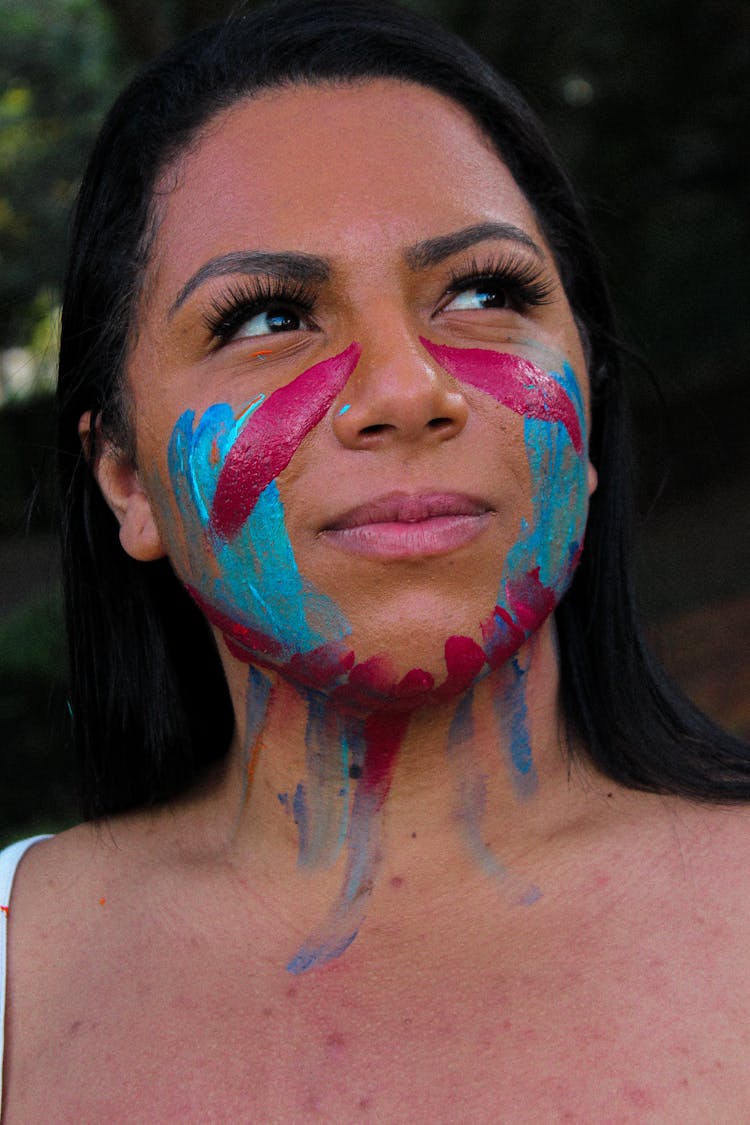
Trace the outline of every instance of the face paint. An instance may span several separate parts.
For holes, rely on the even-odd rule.
[[[416,667],[398,680],[382,653],[359,662],[344,641],[351,629],[337,605],[310,585],[296,567],[275,478],[290,462],[301,441],[321,420],[354,371],[360,351],[357,344],[309,369],[266,399],[260,395],[236,419],[228,406],[211,406],[195,427],[191,411],[179,418],[170,444],[170,474],[185,527],[190,592],[211,621],[222,631],[235,657],[275,667],[305,688],[327,691],[341,704],[374,708],[388,701],[405,709],[461,693],[480,675],[505,662],[550,614],[567,587],[579,555],[585,519],[587,492],[583,454],[585,422],[580,392],[572,370],[564,363],[561,373],[547,372],[522,358],[486,349],[450,348],[423,340],[424,346],[449,373],[524,417],[524,431],[533,487],[533,517],[505,559],[495,611],[481,624],[482,646],[469,637],[448,637],[445,646],[446,675],[437,687],[431,674]]]
[[[507,872],[483,842],[481,827],[486,798],[483,779],[469,760],[472,687],[488,671],[507,664],[510,678],[496,684],[495,708],[508,750],[508,766],[519,796],[532,793],[535,778],[526,713],[523,668],[508,663],[553,611],[568,586],[580,554],[587,504],[584,413],[580,390],[569,365],[550,373],[519,357],[482,349],[456,349],[421,341],[449,374],[524,417],[524,437],[531,477],[533,514],[503,562],[495,610],[478,627],[481,643],[469,636],[453,635],[444,641],[445,674],[437,684],[432,674],[416,667],[397,677],[387,653],[359,659],[345,641],[351,629],[338,605],[320,592],[298,571],[275,478],[288,466],[301,441],[325,416],[357,365],[358,345],[314,366],[267,398],[259,396],[236,418],[229,405],[211,406],[196,424],[193,412],[184,413],[175,426],[169,448],[169,472],[183,525],[172,550],[192,597],[223,635],[232,654],[250,665],[251,687],[266,708],[268,697],[255,666],[277,668],[307,699],[307,776],[291,797],[279,795],[299,828],[299,866],[318,869],[332,864],[346,843],[346,869],[341,892],[327,917],[287,967],[297,973],[338,956],[356,936],[376,872],[382,810],[411,713],[423,705],[460,698],[449,738],[448,754],[461,765],[458,806],[466,843],[487,873],[504,880],[517,902],[533,902],[538,892]],[[249,723],[256,744],[259,724]]]
[[[375,879],[380,848],[381,813],[390,785],[395,764],[408,724],[409,714],[375,711],[363,721],[349,718],[346,742],[353,752],[353,764],[358,778],[347,831],[347,860],[341,892],[322,924],[313,932],[287,966],[288,972],[298,974],[324,964],[340,955],[354,940],[365,915],[368,898]]]
[[[251,425],[248,419],[227,454],[214,493],[211,515],[211,527],[219,537],[227,539],[235,535],[250,514],[265,489],[289,463],[302,440],[322,419],[356,367],[361,348],[354,342],[345,351],[308,369],[290,383],[280,388],[256,408]]]
[[[176,561],[182,556],[187,588],[207,617],[223,632],[233,653],[249,663],[257,658],[281,666],[295,655],[311,651],[349,633],[348,623],[334,602],[319,593],[300,575],[286,529],[284,511],[274,477],[288,464],[303,438],[321,419],[345,383],[357,360],[358,348],[354,343],[345,352],[313,367],[265,399],[259,395],[236,419],[229,405],[210,406],[196,425],[193,411],[182,415],[174,428],[168,454],[169,473],[184,527],[172,550]]]
[[[582,452],[581,423],[568,389],[562,385],[554,375],[547,373],[532,363],[518,356],[485,349],[456,348],[435,344],[421,337],[420,342],[445,370],[454,377],[490,395],[503,405],[526,418],[540,419],[547,422],[563,422],[577,454]]]
[[[493,668],[505,663],[552,612],[570,583],[582,549],[588,500],[585,439],[585,416],[580,389],[571,366],[563,362],[561,372],[547,372],[522,357],[481,349],[462,349],[436,345],[422,338],[426,350],[454,377],[480,390],[524,418],[524,436],[531,474],[533,516],[508,554],[503,568],[498,603],[492,616],[482,624],[483,647],[488,664]]]

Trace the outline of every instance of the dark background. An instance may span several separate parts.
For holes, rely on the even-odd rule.
[[[520,86],[542,118],[590,206],[591,219],[608,266],[624,337],[648,363],[655,377],[633,363],[629,383],[638,436],[642,545],[638,559],[641,600],[658,649],[688,691],[725,725],[750,737],[750,324],[745,306],[750,292],[750,240],[748,227],[750,107],[750,7],[745,0],[480,0],[412,0],[411,7],[435,15],[474,44]],[[0,0],[0,815],[0,840],[63,824],[73,816],[62,637],[51,508],[53,443],[49,386],[53,371],[59,289],[69,212],[84,158],[105,108],[136,66],[185,32],[226,13],[232,5],[206,0],[23,0]]]

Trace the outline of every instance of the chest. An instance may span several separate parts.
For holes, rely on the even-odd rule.
[[[296,978],[244,968],[223,959],[194,961],[183,955],[130,965],[127,974],[94,974],[89,989],[51,1012],[46,1034],[37,1036],[15,1065],[7,1121],[49,1120],[214,1121],[294,1122],[307,1119],[406,1122],[663,1122],[746,1121],[749,1117],[747,986],[729,967],[731,952],[718,961],[699,949],[655,941],[629,954],[627,943],[582,957],[561,934],[559,948],[511,958],[506,950],[479,950],[463,967],[415,962],[407,974],[370,973],[366,963],[326,976]]]

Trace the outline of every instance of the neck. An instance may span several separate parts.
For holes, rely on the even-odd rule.
[[[412,710],[384,707],[357,715],[334,701],[253,668],[244,670],[245,683],[230,766],[218,794],[231,828],[231,849],[238,863],[251,863],[257,876],[278,888],[294,884],[297,903],[307,898],[316,925],[289,967],[297,972],[337,956],[356,934],[366,912],[372,913],[378,885],[394,884],[418,870],[426,886],[410,902],[429,892],[430,872],[438,871],[441,891],[470,879],[493,883],[512,903],[531,904],[540,894],[534,878],[534,852],[572,814],[566,745],[558,706],[558,670],[552,619],[512,659],[453,700]]]

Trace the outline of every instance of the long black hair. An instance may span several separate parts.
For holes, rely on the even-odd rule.
[[[535,118],[520,94],[462,41],[416,13],[370,0],[284,0],[195,34],[147,67],[121,95],[104,123],[83,181],[76,210],[64,297],[58,395],[63,554],[74,735],[81,763],[84,814],[93,817],[165,800],[185,789],[209,763],[226,753],[234,724],[229,697],[213,636],[165,562],[135,563],[119,546],[116,522],[102,498],[76,433],[80,415],[90,409],[105,432],[127,449],[130,433],[124,384],[129,344],[137,330],[136,309],[156,222],[153,199],[156,180],[217,112],[268,87],[389,77],[430,87],[464,108],[486,134],[529,201],[553,253],[586,349],[592,392],[591,456],[600,477],[591,505],[586,545],[571,587],[558,608],[562,704],[572,743],[581,743],[597,768],[626,786],[708,800],[733,801],[750,798],[750,749],[712,724],[680,694],[648,651],[636,611],[631,570],[632,480],[620,354],[608,292],[582,209]]]

